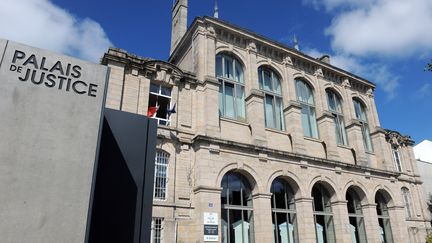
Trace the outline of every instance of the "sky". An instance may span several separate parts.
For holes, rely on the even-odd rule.
[[[313,57],[329,54],[331,58],[331,64],[365,78],[376,84],[375,99],[382,128],[399,131],[402,135],[409,135],[418,143],[426,139],[432,141],[432,72],[425,71],[426,63],[432,60],[432,0],[266,0],[218,0],[219,18],[250,30],[292,47],[294,35],[298,38],[301,51]],[[0,37],[88,60],[98,62],[108,47],[118,47],[136,55],[163,60],[168,59],[170,45],[172,0],[31,0],[0,0]],[[213,15],[214,0],[189,0],[188,24],[197,16]]]

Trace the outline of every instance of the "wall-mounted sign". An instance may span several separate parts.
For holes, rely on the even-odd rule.
[[[218,213],[204,212],[204,241],[212,242],[216,242],[219,240],[218,235]]]
[[[84,242],[92,183],[93,171],[95,162],[102,111],[104,104],[108,67],[9,41],[0,39],[0,183],[0,228],[1,242]]]

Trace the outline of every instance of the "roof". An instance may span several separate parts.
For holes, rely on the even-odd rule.
[[[432,163],[432,141],[426,140],[425,140],[413,147],[414,152],[415,156],[416,159],[425,162]]]
[[[324,62],[319,59],[310,56],[287,45],[276,41],[268,37],[262,35],[255,32],[231,23],[230,22],[209,16],[205,16],[201,17],[196,17],[188,29],[183,38],[185,38],[188,32],[192,30],[195,23],[199,21],[209,21],[220,24],[225,25],[230,28],[232,28],[241,31],[258,39],[264,40],[272,44],[280,47],[280,48],[288,50],[290,52],[302,57],[311,61],[318,62],[321,66],[333,69],[352,77],[353,77],[371,86],[375,87],[376,85],[372,82],[364,78],[358,76],[352,73],[332,65]],[[181,40],[179,44],[177,47],[181,46]]]

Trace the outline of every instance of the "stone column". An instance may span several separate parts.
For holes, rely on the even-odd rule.
[[[196,111],[198,111],[197,118],[197,127],[198,133],[209,136],[214,137],[220,137],[219,116],[218,103],[219,87],[219,83],[215,77],[207,76],[205,80],[199,83],[197,89],[197,102]]]
[[[355,119],[352,119],[348,125],[347,124],[346,128],[348,139],[355,152],[356,161],[355,162],[357,165],[368,166],[369,161],[368,163],[364,146],[363,141],[361,126],[360,122]]]
[[[304,138],[302,125],[301,114],[301,108],[300,104],[296,101],[291,101],[285,109],[284,107],[284,113],[286,124],[286,128],[291,140],[293,153],[306,154],[306,150],[304,142]]]
[[[199,186],[194,189],[194,202],[195,210],[193,218],[194,218],[195,232],[195,239],[192,241],[196,243],[200,242],[204,242],[204,212],[217,213],[219,222],[218,228],[219,238],[219,242],[221,242],[221,207],[220,200],[222,188],[218,187]]]
[[[299,242],[304,243],[316,243],[315,223],[313,213],[313,207],[312,203],[314,198],[305,198],[307,197],[296,199],[296,203],[297,219],[298,229],[297,227],[299,238]]]
[[[406,214],[404,206],[393,206],[388,208],[390,218],[390,222],[392,231],[393,239],[394,242],[410,242],[409,238],[408,229],[406,222]]]
[[[370,167],[383,169],[391,171],[395,171],[394,163],[392,157],[389,144],[387,142],[385,136],[386,132],[383,128],[379,127],[375,127],[375,132],[374,130],[371,134],[371,138],[373,145],[374,151],[376,156],[377,164],[373,164],[369,166],[372,166]]]
[[[246,110],[248,122],[250,125],[252,136],[252,143],[256,145],[263,146],[267,146],[265,130],[264,106],[263,102],[264,96],[262,91],[256,89],[252,89],[249,95],[246,99]]]
[[[273,236],[272,218],[271,209],[271,194],[263,193],[259,193],[254,195],[253,196],[253,206],[254,224],[255,242],[261,242],[268,243],[272,242]]]
[[[339,155],[337,151],[337,146],[334,121],[334,115],[327,111],[325,111],[322,116],[317,119],[318,127],[318,128],[320,132],[320,139],[324,141],[325,145],[326,153],[326,158],[332,160],[339,160]]]
[[[376,204],[365,204],[363,205],[362,206],[362,212],[364,217],[365,227],[366,234],[368,243],[369,242],[380,242],[379,239],[379,226],[378,219],[376,211]]]
[[[335,201],[337,202],[332,202],[332,209],[334,221],[335,232],[336,242],[351,242],[351,233],[349,225],[350,225],[349,220],[347,206],[347,201]]]

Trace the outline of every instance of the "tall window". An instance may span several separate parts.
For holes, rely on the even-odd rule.
[[[260,89],[264,91],[265,95],[265,102],[264,106],[265,116],[265,121],[266,127],[273,128],[281,130],[285,129],[284,125],[282,96],[280,80],[275,72],[268,68],[262,67],[258,68],[259,83]]]
[[[390,219],[388,211],[387,201],[383,195],[382,192],[378,191],[375,197],[376,209],[378,217],[379,227],[379,235],[381,243],[393,243],[392,232],[391,230]]]
[[[243,70],[241,65],[239,61],[229,55],[221,54],[216,55],[216,75],[219,81],[219,110],[220,116],[234,119],[243,120],[245,119],[245,98]]]
[[[373,149],[369,130],[365,107],[359,100],[355,99],[353,99],[354,107],[357,120],[361,123],[363,141],[365,149],[369,152],[373,152]]]
[[[337,144],[346,145],[348,144],[347,139],[346,133],[342,108],[341,101],[339,97],[335,92],[328,90],[325,92],[327,93],[328,107],[329,110],[332,114],[334,118],[335,131],[336,135],[336,140]]]
[[[229,172],[223,177],[221,185],[223,189],[221,194],[222,220],[222,243],[254,243],[253,222],[253,215],[252,198],[251,187],[248,181],[242,174],[234,172]]]
[[[170,114],[171,102],[171,88],[163,86],[158,84],[150,83],[150,92],[148,106],[148,110],[147,115],[158,120],[158,124],[163,125],[169,125],[170,121],[170,117],[171,113]]]
[[[314,217],[316,229],[316,243],[335,243],[335,235],[333,218],[333,214],[331,208],[330,194],[321,184],[315,184],[312,190]]]
[[[281,179],[276,178],[273,182],[271,188],[272,197],[271,200],[272,211],[273,237],[273,243],[298,243],[297,224],[295,206],[294,198],[294,194],[291,188],[288,183]]]
[[[163,224],[163,218],[157,217],[153,218],[152,217],[151,232],[151,242],[154,243],[161,243],[162,238]]]
[[[156,150],[155,168],[154,185],[154,197],[155,199],[164,200],[166,199],[168,177],[167,179],[168,172],[168,168],[169,156],[166,152],[158,150],[157,152]]]
[[[362,211],[361,200],[357,193],[351,188],[349,188],[346,194],[347,206],[350,225],[352,243],[367,243],[366,231],[365,230],[365,223]]]
[[[314,98],[312,90],[308,84],[301,80],[296,80],[296,87],[297,99],[301,105],[302,111],[302,121],[304,136],[315,138],[318,138],[318,132],[316,120],[315,107]]]
[[[397,171],[402,172],[401,159],[399,151],[397,147],[396,146],[392,146],[392,151],[393,159],[395,163],[395,168],[396,166]]]
[[[410,194],[409,190],[405,187],[404,187],[401,189],[404,201],[406,212],[407,219],[412,217],[412,203]]]

